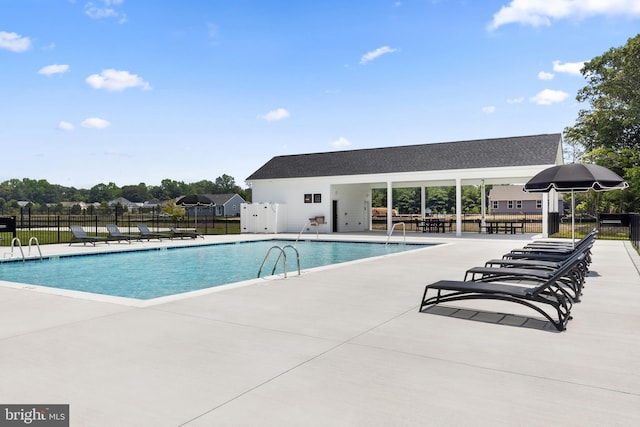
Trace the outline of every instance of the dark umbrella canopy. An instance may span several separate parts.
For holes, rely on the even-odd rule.
[[[192,194],[194,195],[189,195],[181,197],[176,201],[176,205],[183,206],[213,206],[215,203],[211,199],[204,195],[200,194]]]
[[[198,207],[205,206],[214,206],[215,204],[211,199],[204,195],[200,194],[194,194],[181,197],[176,201],[176,205],[187,207],[195,207],[195,226],[197,231]]]
[[[548,192],[554,189],[561,192],[572,192],[571,203],[572,240],[575,245],[575,229],[574,210],[575,210],[573,193],[576,191],[580,192],[592,189],[596,191],[607,191],[627,188],[628,184],[618,175],[614,172],[602,166],[591,164],[568,164],[564,165],[554,166],[540,172],[527,182],[524,187],[524,191],[531,192]]]
[[[621,177],[614,172],[602,166],[591,164],[567,164],[552,167],[544,170],[536,175],[524,185],[524,190],[528,192],[548,192],[552,189],[562,192],[575,191],[586,191],[590,189],[597,191],[606,191],[625,188],[629,186]]]

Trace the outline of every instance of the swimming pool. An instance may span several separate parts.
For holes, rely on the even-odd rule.
[[[175,248],[167,248],[140,250],[94,255],[52,257],[41,261],[9,262],[0,264],[0,280],[144,300],[209,288],[256,278],[261,265],[270,247],[292,245],[293,241],[279,240],[265,240],[261,241],[215,244]],[[380,256],[430,246],[423,244],[391,244],[319,241],[298,241],[295,246],[299,253],[301,270],[371,257]],[[286,249],[288,275],[298,274],[295,251]],[[260,276],[271,275],[279,250],[273,250]],[[275,273],[282,274],[282,261]]]

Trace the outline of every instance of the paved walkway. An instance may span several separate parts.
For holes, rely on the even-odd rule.
[[[424,285],[439,279],[461,279],[466,269],[525,244],[533,236],[440,236],[409,233],[409,240],[443,242],[440,246],[303,273],[301,277],[269,281],[146,306],[138,306],[45,293],[32,289],[0,286],[0,403],[70,403],[71,426],[404,426],[639,426],[640,418],[640,260],[627,241],[597,241],[582,303],[576,304],[567,331],[559,333],[524,307],[502,302],[472,301],[452,308],[440,307],[425,313],[417,312]],[[112,244],[108,247],[44,246],[45,255],[72,251],[115,250],[129,245]],[[385,240],[375,233],[355,236],[341,235],[332,237]],[[210,242],[238,236],[206,237]],[[132,244],[161,245],[176,242]]]

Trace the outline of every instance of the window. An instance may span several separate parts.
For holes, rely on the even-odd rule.
[[[541,210],[542,208],[542,200],[536,200],[536,209],[537,209]]]
[[[313,203],[321,203],[321,194],[314,194],[313,197]]]
[[[312,194],[304,194],[304,203],[311,203],[312,201]]]
[[[509,200],[508,202],[507,200],[507,208],[509,209],[513,209],[514,207],[514,202],[513,200]]]
[[[522,209],[522,202],[523,201],[520,200],[516,201],[516,209]]]
[[[492,201],[492,209],[499,209],[499,201]]]

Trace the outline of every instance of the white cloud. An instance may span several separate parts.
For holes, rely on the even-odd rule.
[[[376,49],[376,50],[369,52],[365,54],[361,57],[360,64],[366,64],[366,63],[375,59],[385,54],[392,53],[397,51],[397,49],[388,47],[389,46],[383,46],[381,47]]]
[[[262,116],[259,116],[263,119],[269,121],[276,121],[284,119],[290,117],[290,113],[285,109],[283,108],[279,108],[275,110],[273,110]]]
[[[10,32],[0,31],[0,49],[4,49],[9,50],[15,52],[22,52],[27,50],[31,48],[31,41],[28,37],[24,37],[14,32]]]
[[[584,66],[585,62],[584,61],[571,63],[570,62],[564,63],[559,62],[561,61],[553,61],[553,67],[554,71],[562,73],[566,73],[579,76],[581,75],[581,71]]]
[[[554,77],[554,75],[555,74],[542,71],[538,73],[538,79],[543,80],[552,80]]]
[[[486,114],[491,114],[495,112],[496,111],[496,107],[494,106],[486,106],[482,108],[482,112]]]
[[[105,19],[112,18],[117,19],[118,23],[125,23],[127,20],[126,14],[116,9],[116,7],[121,6],[124,0],[103,0],[97,4],[93,2],[85,3],[85,14],[93,19]]]
[[[524,98],[523,97],[519,97],[517,98],[513,98],[507,99],[507,103],[510,104],[519,104],[523,102],[524,100]]]
[[[218,37],[219,33],[219,25],[209,22],[207,24],[207,33],[209,38],[211,39],[215,39]]]
[[[493,17],[488,29],[495,29],[503,25],[514,23],[535,26],[550,26],[553,20],[572,18],[579,19],[597,15],[619,15],[623,16],[634,15],[640,15],[640,2],[636,0],[512,0],[507,6],[503,6]]]
[[[88,118],[84,120],[81,124],[84,128],[95,129],[103,129],[108,127],[112,124],[108,121],[100,118],[96,118],[95,117],[91,118]]]
[[[530,101],[539,105],[549,105],[563,101],[570,95],[563,91],[547,89],[545,89],[530,99]]]
[[[65,131],[71,131],[75,129],[75,126],[71,123],[64,121],[60,121],[60,122],[58,125],[58,129]]]
[[[330,143],[329,145],[335,148],[342,148],[347,147],[351,145],[351,142],[346,138],[341,136],[336,140]]]
[[[46,75],[61,74],[67,72],[69,69],[69,65],[63,64],[52,64],[54,65],[49,65],[42,68],[38,71],[38,74]]]
[[[104,89],[110,91],[121,91],[128,88],[139,87],[146,91],[152,87],[140,77],[127,71],[121,71],[113,69],[106,69],[101,72],[101,74],[94,74],[86,78],[85,81],[92,87],[96,89]]]

